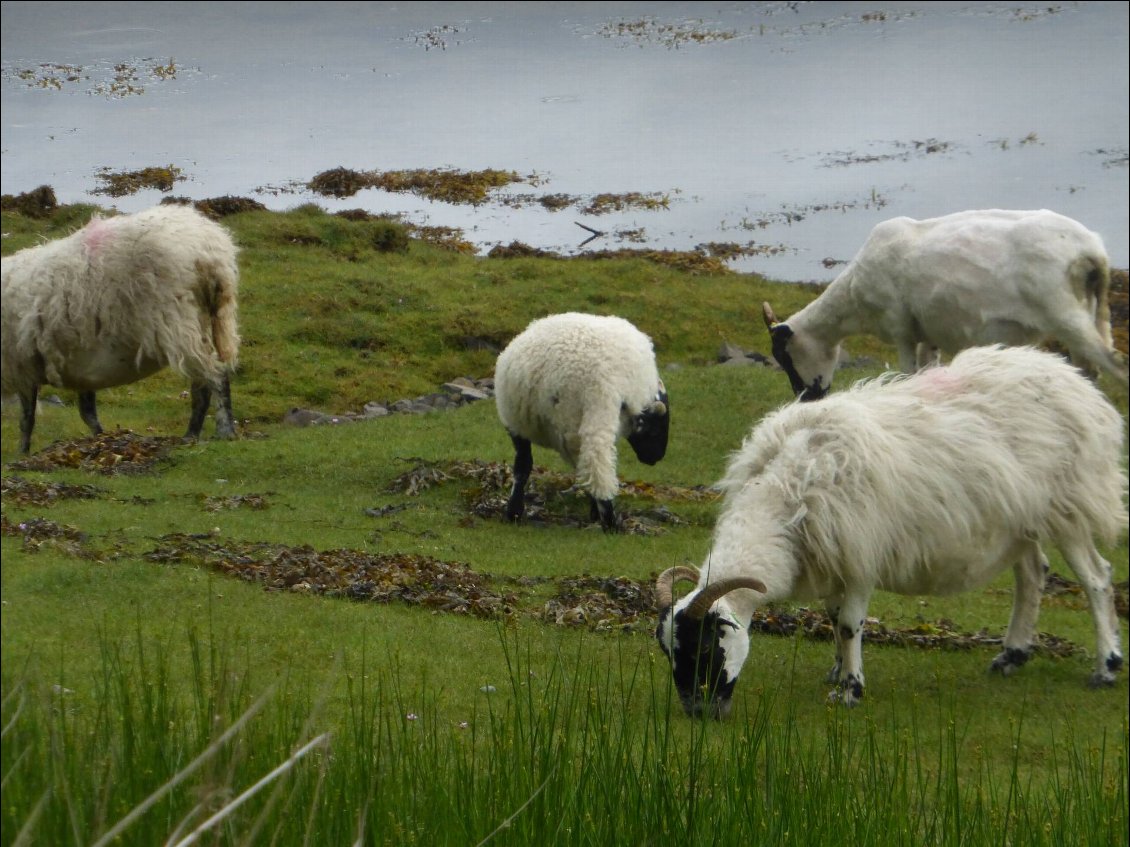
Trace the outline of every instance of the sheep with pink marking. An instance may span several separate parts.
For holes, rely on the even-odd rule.
[[[198,438],[214,392],[217,396],[216,432],[221,438],[234,436],[229,379],[238,359],[237,293],[238,277],[237,250],[227,230],[188,206],[164,205],[134,215],[92,219],[85,227],[67,237],[18,252],[2,259],[2,361],[0,365],[0,388],[4,395],[17,394],[22,406],[20,451],[29,452],[39,390],[45,384],[77,390],[80,415],[93,434],[101,433],[94,396],[98,390],[133,383],[169,366],[191,382],[192,407],[186,437]]]
[[[720,485],[726,497],[703,568],[677,566],[661,573],[656,585],[659,645],[670,660],[675,684],[687,714],[723,717],[729,712],[734,685],[750,651],[750,623],[756,608],[770,601],[820,599],[827,606],[836,639],[835,663],[828,677],[834,699],[853,706],[865,691],[861,645],[870,597],[876,589],[907,595],[951,595],[982,587],[1010,566],[1015,576],[1012,614],[993,671],[1008,675],[1025,663],[1033,652],[1041,596],[1048,564],[1041,546],[1055,544],[1087,594],[1097,636],[1091,686],[1113,685],[1123,660],[1109,564],[1096,549],[1096,539],[1112,544],[1127,530],[1126,477],[1123,467],[1124,421],[1118,411],[1092,382],[1061,358],[1026,346],[965,349],[947,366],[871,380],[816,403],[791,403],[761,420],[735,455]],[[697,585],[678,600],[673,587],[684,579]]]

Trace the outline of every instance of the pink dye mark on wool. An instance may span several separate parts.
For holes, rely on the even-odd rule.
[[[98,218],[93,218],[82,231],[82,244],[88,259],[96,258],[114,238],[115,228],[111,221]]]
[[[959,377],[955,376],[949,367],[935,366],[920,372],[915,379],[916,393],[926,398],[939,399],[960,394],[966,389],[964,383]]]

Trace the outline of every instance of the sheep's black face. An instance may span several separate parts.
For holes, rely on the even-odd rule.
[[[786,324],[777,324],[770,329],[773,358],[787,375],[793,391],[801,401],[809,401],[821,399],[829,392],[835,358],[828,362],[809,362],[814,356],[795,349],[798,345],[790,343],[795,337],[791,328]],[[835,352],[838,358],[838,347]],[[799,353],[794,358],[794,352]]]
[[[693,717],[708,715],[719,719],[727,717],[731,708],[731,700],[738,674],[748,651],[748,639],[737,624],[710,610],[701,620],[689,618],[683,610],[670,607],[661,611],[656,636],[661,648],[671,663],[675,687],[687,715]]]
[[[668,395],[661,383],[658,392],[650,405],[631,419],[631,429],[627,438],[638,459],[645,464],[654,465],[664,457],[669,437],[670,408]]]

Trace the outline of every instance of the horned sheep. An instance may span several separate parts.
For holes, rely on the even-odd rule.
[[[1011,564],[1015,577],[1013,608],[1001,652],[992,660],[992,670],[1008,675],[1030,658],[1048,562],[1040,545],[1049,541],[1059,549],[1088,596],[1098,640],[1092,686],[1110,685],[1123,662],[1109,564],[1095,548],[1095,538],[1112,543],[1127,528],[1122,417],[1093,383],[1058,356],[1023,346],[966,349],[948,367],[936,366],[911,376],[886,375],[815,403],[791,403],[768,416],[747,436],[720,485],[726,494],[710,552],[701,570],[683,565],[666,570],[657,580],[658,642],[671,661],[675,685],[687,714],[723,717],[730,711],[733,688],[748,653],[751,617],[762,603],[791,599],[822,598],[831,617],[836,646],[832,698],[852,706],[864,695],[861,638],[870,596],[876,589],[908,595],[949,595],[981,587]],[[696,581],[696,587],[676,602],[673,585],[682,580]]]
[[[625,436],[639,460],[651,466],[663,458],[667,447],[670,416],[668,394],[658,374],[651,340],[624,318],[566,312],[535,320],[505,348],[498,358],[495,373],[495,393],[498,413],[515,447],[514,482],[505,512],[509,520],[517,520],[524,515],[524,491],[533,465],[531,443],[556,450],[577,472],[578,478],[589,490],[592,520],[599,520],[606,532],[621,527],[612,502],[617,490],[617,440]]]
[[[1112,346],[1109,304],[1110,275],[1108,257],[1100,237],[1073,220],[1050,211],[977,210],[924,220],[899,217],[878,224],[848,266],[817,299],[785,321],[779,321],[768,303],[763,304],[763,315],[770,332],[774,358],[786,373],[795,393],[804,400],[820,399],[830,389],[843,338],[857,333],[873,334],[897,347],[899,369],[908,373],[937,358],[938,352],[950,356],[969,347],[994,344],[1033,345],[1054,339],[1068,350],[1072,361],[1094,374],[1099,368],[1127,383],[1127,361]]]
[[[238,271],[236,247],[226,229],[187,206],[163,205],[135,214],[108,218],[94,217],[86,226],[67,237],[20,251],[2,260],[2,392],[18,395],[22,406],[20,451],[29,452],[39,389],[45,384],[77,390],[80,415],[94,435],[103,431],[96,410],[95,391],[138,381],[168,366],[191,381],[192,407],[186,437],[199,437],[213,392],[217,392],[216,433],[223,438],[234,435],[229,376],[238,358],[237,299]]]

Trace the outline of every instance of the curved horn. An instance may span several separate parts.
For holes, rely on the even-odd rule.
[[[673,589],[676,582],[682,580],[697,582],[699,578],[699,572],[694,567],[680,565],[668,569],[659,575],[656,584],[656,604],[659,611],[668,608],[673,604]]]
[[[762,308],[763,315],[767,328],[771,330],[779,323],[772,308],[769,303],[763,301]]]
[[[701,620],[715,602],[725,595],[739,588],[748,588],[763,594],[767,592],[766,586],[759,580],[749,577],[736,577],[719,581],[704,587],[684,611],[685,615],[692,620]]]
[[[660,401],[656,401],[645,410],[646,412],[655,416],[661,417],[667,414],[667,405]]]

